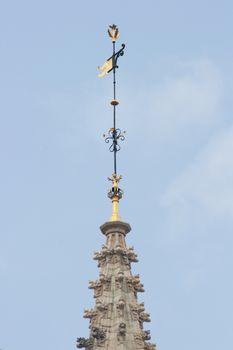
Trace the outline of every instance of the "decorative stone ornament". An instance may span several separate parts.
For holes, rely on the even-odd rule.
[[[106,234],[106,244],[102,246],[101,251],[95,253],[94,260],[106,262],[100,265],[99,280],[89,282],[89,288],[94,290],[94,296],[96,299],[95,309],[86,309],[84,312],[84,318],[88,318],[90,322],[91,333],[90,338],[84,341],[83,338],[77,344],[78,347],[85,347],[96,350],[100,347],[107,350],[115,350],[120,345],[122,350],[155,350],[155,345],[147,342],[150,338],[150,332],[142,330],[144,322],[150,322],[150,315],[146,313],[144,303],[137,303],[137,294],[145,291],[139,275],[132,275],[130,263],[137,257],[132,247],[127,248],[125,238],[129,225],[117,222],[108,222],[100,227]],[[122,239],[119,241],[119,234],[122,234]],[[127,329],[131,329],[130,334],[127,333]]]

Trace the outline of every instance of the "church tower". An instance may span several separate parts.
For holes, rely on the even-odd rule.
[[[101,70],[100,77],[111,72],[113,73],[113,100],[110,102],[113,107],[113,127],[109,130],[108,135],[104,135],[106,143],[110,143],[109,150],[113,153],[114,165],[113,167],[114,171],[112,177],[108,179],[111,181],[111,188],[107,194],[112,203],[112,214],[108,221],[103,224],[100,228],[101,232],[106,236],[106,242],[99,252],[95,252],[94,257],[98,264],[99,272],[98,280],[89,282],[89,288],[94,291],[95,304],[94,308],[84,310],[84,318],[89,319],[90,329],[90,333],[89,338],[77,338],[77,348],[84,348],[87,350],[156,350],[156,345],[150,343],[150,331],[144,329],[144,323],[150,322],[150,315],[145,312],[144,303],[139,303],[137,297],[138,293],[144,292],[143,284],[141,283],[139,275],[132,275],[131,268],[131,264],[138,262],[137,255],[134,251],[133,247],[127,247],[126,242],[126,236],[132,230],[128,223],[122,221],[119,212],[119,202],[122,197],[123,193],[119,186],[121,178],[117,173],[117,153],[120,149],[119,142],[124,140],[124,134],[120,129],[116,127],[116,109],[118,102],[116,99],[116,71],[118,58],[124,54],[125,45],[123,43],[120,50],[116,52],[115,48],[115,44],[119,36],[118,28],[115,24],[109,27],[108,33],[112,41],[113,47],[113,54],[99,69]]]

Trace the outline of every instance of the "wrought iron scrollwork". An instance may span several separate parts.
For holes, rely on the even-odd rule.
[[[114,58],[114,67],[117,68],[118,68],[117,63],[117,61],[119,57],[124,55],[124,52],[125,44],[122,44],[122,47],[119,51],[115,53]]]
[[[112,152],[116,152],[120,151],[121,148],[118,142],[120,139],[120,141],[124,141],[125,139],[125,135],[124,137],[125,131],[122,132],[118,127],[117,129],[111,128],[108,132],[108,133],[107,137],[104,133],[105,142],[108,143],[112,142],[109,148],[109,151]]]

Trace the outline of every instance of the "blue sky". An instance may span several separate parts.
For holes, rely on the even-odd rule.
[[[97,264],[92,260],[93,252],[100,249],[105,240],[98,229],[110,216],[111,206],[106,194],[109,184],[106,178],[112,174],[112,158],[101,135],[111,127],[112,113],[109,103],[112,97],[111,76],[99,80],[97,67],[111,55],[111,43],[105,33],[109,24],[115,23],[119,26],[121,34],[118,44],[126,43],[125,56],[119,59],[120,68],[117,73],[119,106],[118,111],[118,126],[128,132],[119,157],[119,172],[123,177],[121,185],[125,192],[121,205],[121,216],[133,227],[127,241],[138,253],[140,262],[133,267],[134,273],[140,273],[146,291],[141,297],[152,320],[148,327],[159,350],[196,350],[230,348],[232,340],[233,306],[232,258],[233,206],[233,128],[232,115],[233,71],[232,26],[233,4],[229,1],[119,1],[113,4],[108,1],[37,1],[1,1],[0,10],[0,126],[0,213],[0,349],[5,350],[29,350],[74,349],[76,337],[88,335],[88,322],[82,318],[83,309],[94,305],[92,291],[88,290],[88,280],[98,278]]]

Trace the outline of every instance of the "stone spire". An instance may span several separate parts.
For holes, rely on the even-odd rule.
[[[89,319],[90,325],[90,336],[88,339],[82,338],[77,338],[77,347],[89,350],[114,350],[118,349],[125,350],[155,350],[155,345],[150,343],[150,331],[144,329],[144,322],[150,322],[150,315],[145,312],[144,303],[139,303],[137,297],[138,293],[144,292],[144,286],[141,284],[139,275],[132,275],[131,268],[131,264],[138,261],[137,256],[132,247],[126,247],[125,236],[130,232],[131,228],[129,224],[121,221],[108,221],[99,228],[106,237],[106,244],[102,247],[101,251],[95,253],[94,258],[98,263],[98,267],[100,268],[99,277],[96,281],[89,281],[89,288],[94,290],[95,306],[93,309],[88,309],[84,310],[84,318]]]
[[[131,268],[132,263],[138,262],[137,255],[134,251],[133,247],[127,247],[125,239],[127,234],[131,231],[130,225],[122,221],[119,212],[119,201],[122,197],[123,191],[119,188],[119,184],[121,177],[116,174],[116,153],[119,149],[118,140],[125,139],[120,130],[116,128],[115,112],[115,108],[118,103],[115,98],[115,84],[114,82],[114,99],[111,103],[114,108],[114,121],[113,128],[110,129],[106,142],[112,141],[110,148],[114,153],[114,173],[110,179],[112,186],[108,193],[108,197],[112,200],[112,214],[109,220],[100,227],[101,232],[106,236],[106,242],[99,252],[95,252],[94,257],[98,264],[99,270],[99,276],[97,280],[89,282],[89,288],[94,291],[95,305],[93,309],[84,309],[84,318],[89,319],[89,323],[90,333],[89,338],[77,338],[77,348],[84,348],[88,350],[155,350],[156,346],[150,343],[150,331],[144,329],[144,322],[150,322],[150,315],[145,312],[144,303],[138,303],[138,293],[144,292],[144,287],[140,280],[139,275],[132,275]],[[121,50],[115,53],[115,42],[119,36],[118,28],[114,25],[110,27],[109,33],[114,45],[113,56],[108,60],[113,59],[113,73],[115,82],[116,56]]]

